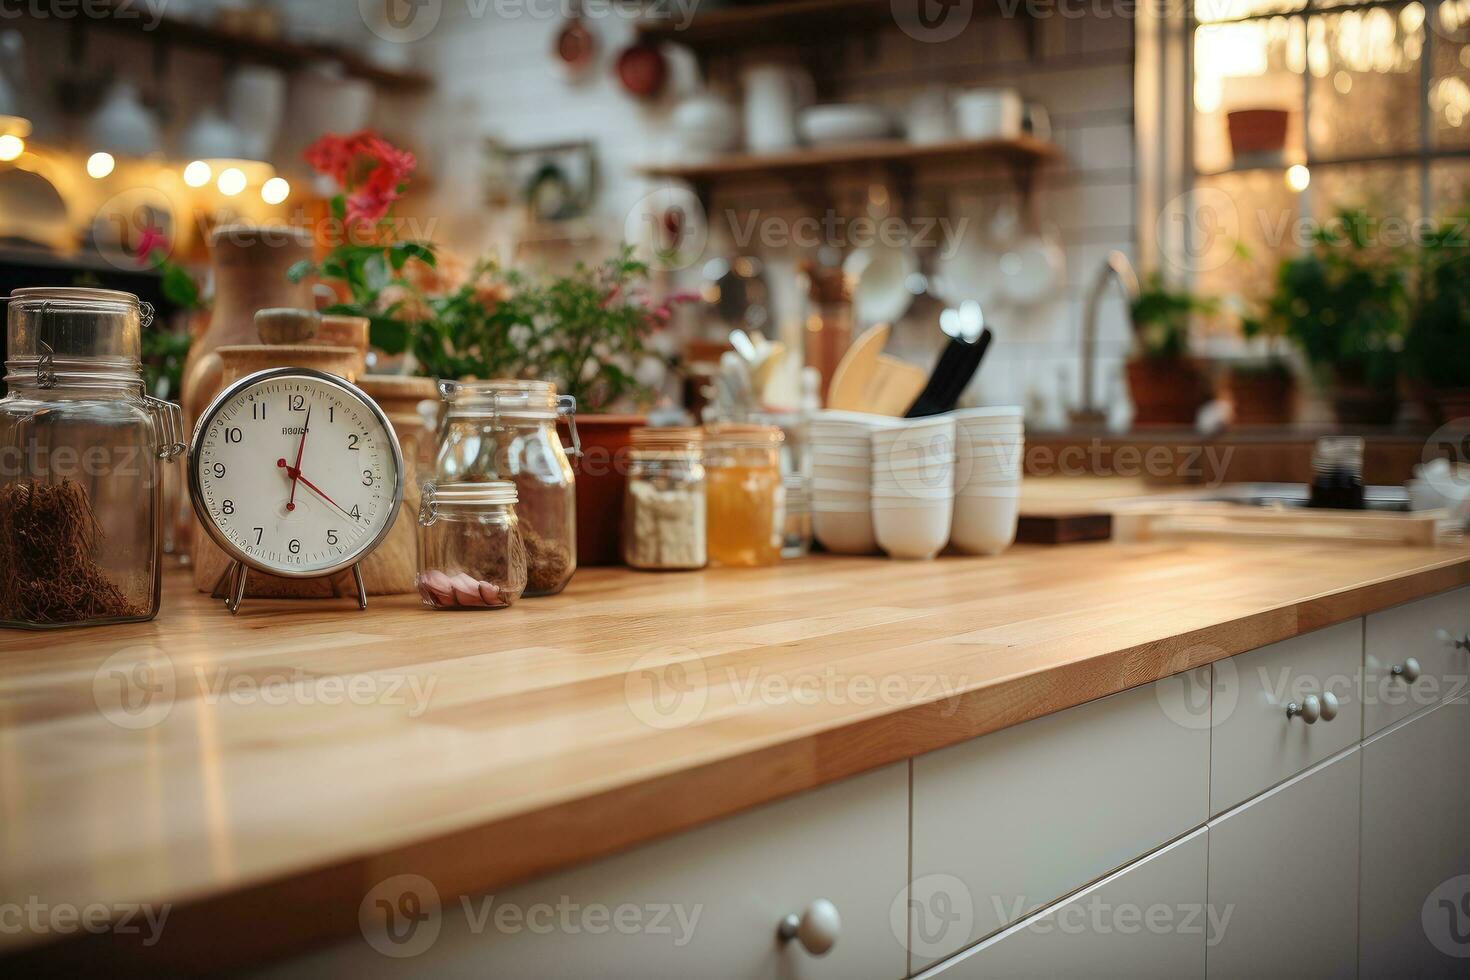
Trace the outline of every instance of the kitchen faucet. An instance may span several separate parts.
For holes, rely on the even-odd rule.
[[[1081,348],[1082,400],[1080,408],[1071,413],[1071,422],[1086,426],[1099,426],[1106,422],[1106,412],[1094,404],[1094,381],[1097,353],[1097,322],[1102,296],[1109,284],[1115,279],[1123,291],[1128,304],[1131,323],[1132,309],[1140,295],[1139,281],[1131,262],[1121,251],[1112,250],[1108,254],[1089,291],[1085,310]]]

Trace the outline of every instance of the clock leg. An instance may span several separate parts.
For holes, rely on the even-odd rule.
[[[233,614],[237,615],[242,604],[246,589],[248,574],[248,568],[241,563],[237,563],[237,575],[233,583],[233,594],[231,600],[227,601],[227,606]]]
[[[367,595],[361,569],[359,563],[352,566],[353,575],[358,597],[359,608],[363,610],[367,609]]]
[[[229,599],[233,589],[234,575],[238,563],[231,561],[221,574],[211,590],[211,599]]]

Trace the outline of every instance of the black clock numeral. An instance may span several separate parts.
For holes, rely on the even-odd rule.
[[[369,470],[363,470],[363,485],[366,487],[371,487],[374,483],[374,474]]]
[[[304,411],[306,407],[305,404],[305,399],[303,394],[294,394],[289,396],[288,401],[288,407],[290,411]]]
[[[329,423],[334,421],[334,406],[329,406]]]
[[[237,444],[242,443],[243,439],[243,430],[237,427],[227,427],[224,431],[225,442]]]
[[[338,535],[335,529],[329,529],[326,534],[327,542],[329,546],[336,546],[338,543]]]
[[[217,478],[223,478],[226,474],[226,466],[221,462],[217,462],[213,464],[212,471],[213,475]]]
[[[252,529],[255,533],[255,543],[257,546],[261,544],[263,536],[263,527],[255,527]]]
[[[252,405],[252,419],[259,420],[265,420],[267,407],[265,402],[257,402]]]
[[[301,550],[301,542],[297,539],[292,539],[288,545],[289,552],[293,555],[298,555]]]
[[[357,451],[360,449],[359,442],[359,436],[356,434],[349,434],[348,439],[348,449],[352,451]]]
[[[221,506],[222,513],[226,516],[230,516],[234,514],[235,510],[235,506],[233,501],[229,499],[224,499]]]
[[[355,504],[351,509],[350,516],[356,521],[361,520],[360,508]]]

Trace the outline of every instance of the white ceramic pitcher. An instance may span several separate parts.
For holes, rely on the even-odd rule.
[[[749,150],[757,152],[772,152],[791,148],[797,144],[796,116],[799,110],[815,101],[812,77],[802,69],[774,64],[762,64],[749,67],[742,74],[745,95],[744,116],[746,145]]]

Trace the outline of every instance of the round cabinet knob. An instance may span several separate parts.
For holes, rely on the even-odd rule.
[[[1323,716],[1322,702],[1317,695],[1307,695],[1300,703],[1294,702],[1289,703],[1286,711],[1288,719],[1300,716],[1309,725],[1314,724]],[[1336,700],[1334,696],[1333,717],[1336,713]]]
[[[841,917],[835,905],[824,897],[812,902],[800,916],[789,914],[780,922],[779,934],[782,940],[789,941],[795,937],[807,952],[815,956],[822,956],[831,950],[837,941],[841,926]]]
[[[1324,692],[1320,697],[1320,716],[1323,721],[1332,722],[1338,715],[1341,706],[1339,700],[1332,692]]]
[[[1470,635],[1457,639],[1447,630],[1441,629],[1436,632],[1437,640],[1444,645],[1470,653]]]
[[[1419,662],[1413,656],[1405,659],[1404,664],[1393,666],[1390,672],[1392,676],[1401,678],[1410,684],[1418,680],[1422,672]]]

